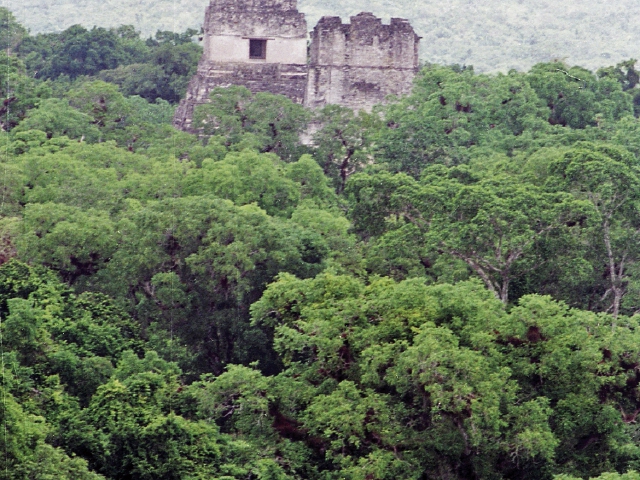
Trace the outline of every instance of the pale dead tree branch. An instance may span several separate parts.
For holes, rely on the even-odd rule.
[[[622,280],[624,276],[624,268],[626,260],[628,256],[628,251],[625,251],[620,262],[620,265],[618,269],[618,276],[620,280]]]
[[[482,280],[485,284],[488,289],[493,293],[496,298],[506,304],[506,300],[502,298],[501,294],[496,287],[492,281],[489,276],[480,265],[471,258],[455,250],[450,250],[449,253],[453,256],[460,259],[466,263]]]
[[[621,280],[616,272],[615,257],[611,243],[610,220],[610,215],[606,215],[603,224],[603,231],[604,241],[607,253],[610,281],[611,285],[610,288],[613,294],[613,302],[611,306],[607,311],[611,310],[614,320],[618,318],[621,300],[624,293],[621,283]],[[615,328],[615,323],[613,325]]]
[[[405,210],[402,213],[405,217],[407,219],[413,224],[418,227],[423,229],[429,226],[429,221],[425,220],[421,213],[419,213],[416,209],[412,209],[417,212],[417,217]]]

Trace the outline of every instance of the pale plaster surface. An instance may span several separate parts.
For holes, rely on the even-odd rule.
[[[307,64],[307,38],[289,38],[265,35],[261,36],[257,35],[213,35],[206,39],[204,58],[210,61],[218,62],[247,63],[260,63]],[[266,39],[267,43],[266,54],[266,59],[249,59],[249,42],[251,38]]]

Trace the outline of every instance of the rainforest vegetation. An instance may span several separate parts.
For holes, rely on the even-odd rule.
[[[10,480],[161,479],[334,480],[557,479],[639,480],[640,464],[640,78],[634,59],[595,72],[557,62],[537,64],[527,72],[487,75],[459,66],[426,65],[417,77],[413,93],[365,114],[334,106],[311,112],[285,98],[235,87],[213,91],[210,103],[196,109],[197,136],[173,129],[170,119],[201,53],[190,31],[144,39],[130,26],[112,29],[72,27],[60,33],[31,35],[4,10],[0,59],[0,478]],[[312,142],[299,142],[311,121],[315,127]]]

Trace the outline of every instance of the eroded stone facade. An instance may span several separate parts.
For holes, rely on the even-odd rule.
[[[351,18],[351,23],[343,24],[339,17],[323,17],[311,34],[311,44],[308,57],[307,46],[307,25],[303,14],[297,11],[297,0],[212,0],[206,11],[204,29],[204,52],[196,74],[189,84],[186,96],[177,108],[174,125],[182,130],[195,130],[191,123],[194,107],[207,101],[213,88],[240,84],[255,92],[267,92],[285,95],[297,103],[316,108],[329,104],[337,104],[356,109],[370,110],[373,105],[384,102],[386,96],[408,94],[418,67],[418,48],[419,38],[406,20],[393,18],[388,26],[370,13],[363,13]]]
[[[363,13],[351,18],[351,23],[344,25],[339,17],[323,17],[311,34],[311,40],[309,74],[305,104],[313,109],[329,104],[338,104],[352,108],[369,110],[376,104],[383,103],[388,95],[401,95],[410,93],[413,80],[418,69],[418,56],[419,38],[407,20],[395,18],[387,25],[370,13]]]

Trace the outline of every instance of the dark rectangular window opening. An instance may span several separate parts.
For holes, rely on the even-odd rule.
[[[267,40],[257,39],[249,39],[249,59],[266,59],[266,54]]]

